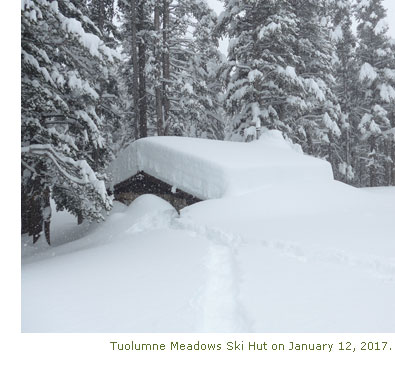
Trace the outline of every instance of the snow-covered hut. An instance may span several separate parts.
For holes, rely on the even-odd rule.
[[[181,137],[151,137],[138,140],[134,142],[121,152],[110,166],[111,187],[119,200],[130,201],[142,193],[151,193],[159,195],[172,202],[179,200],[178,209],[200,200],[215,199],[230,195],[239,195],[284,181],[291,182],[298,180],[333,180],[332,170],[328,162],[310,156],[304,155],[299,146],[295,145],[283,138],[282,134],[277,131],[265,131],[259,140],[248,143],[233,142]]]

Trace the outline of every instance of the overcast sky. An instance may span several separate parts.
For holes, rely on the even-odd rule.
[[[389,26],[389,32],[391,36],[395,39],[395,0],[384,0],[384,5],[388,10],[388,15],[387,22]],[[207,0],[208,4],[219,14],[223,9],[222,3],[220,1],[216,0]],[[227,42],[221,42],[220,46],[221,52],[226,53],[227,46]]]

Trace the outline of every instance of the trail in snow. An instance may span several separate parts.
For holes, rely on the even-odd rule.
[[[205,262],[205,266],[207,271],[204,288],[200,290],[197,301],[193,302],[197,307],[200,314],[199,323],[197,328],[197,332],[252,332],[251,324],[240,300],[240,288],[242,279],[237,262],[237,255],[238,249],[241,244],[240,238],[217,229],[204,226],[196,226],[192,223],[179,218],[171,222],[173,228],[180,230],[187,231],[191,236],[203,238],[210,243]]]
[[[273,250],[281,255],[304,263],[308,262],[318,264],[323,263],[339,265],[364,271],[372,277],[391,282],[395,280],[395,259],[357,255],[335,248],[313,248],[288,241],[269,241],[261,239],[250,238],[227,232],[221,229],[205,225],[199,225],[188,219],[174,216],[168,216],[166,221],[157,221],[147,216],[132,226],[130,233],[143,232],[167,227],[176,230],[187,232],[189,236],[201,238],[209,243],[208,252],[204,263],[206,271],[205,283],[191,302],[191,306],[196,309],[198,314],[196,327],[198,332],[253,332],[253,323],[247,313],[241,298],[241,289],[243,285],[243,273],[239,263],[239,251],[248,246],[257,246]]]
[[[386,258],[381,256],[361,255],[356,255],[347,251],[336,248],[322,248],[303,246],[303,244],[286,241],[269,241],[226,232],[219,228],[202,225],[197,224],[188,219],[183,219],[182,217],[170,223],[175,228],[192,231],[205,238],[233,248],[238,247],[242,244],[254,245],[258,245],[274,249],[281,254],[298,260],[302,262],[325,262],[345,265],[352,268],[362,269],[375,277],[391,281],[395,281],[395,258]]]
[[[299,244],[283,241],[268,241],[262,240],[258,242],[262,246],[274,249],[285,255],[296,259],[303,262],[315,262],[341,264],[351,268],[356,268],[364,270],[374,277],[391,281],[395,280],[395,258],[373,257],[370,255],[355,255],[344,250],[333,248],[311,248]]]
[[[198,331],[207,332],[250,332],[257,331],[284,332],[351,331],[355,332],[385,330],[393,330],[390,318],[379,326],[378,320],[365,318],[367,313],[381,312],[388,314],[387,307],[391,308],[391,296],[383,297],[383,289],[392,289],[395,278],[395,259],[356,254],[333,248],[319,248],[286,241],[271,241],[237,235],[218,228],[202,225],[181,217],[171,222],[172,228],[186,231],[211,243],[206,263],[207,275],[205,286],[200,293],[198,308],[202,315]],[[376,294],[372,294],[372,300],[365,299],[366,293],[358,289],[364,288],[366,284],[375,285]],[[324,313],[330,322],[321,319],[320,315]],[[317,314],[310,314],[307,309],[316,310]],[[318,283],[321,287],[319,291],[315,288]],[[334,313],[327,313],[333,307]],[[358,311],[354,308],[359,304]],[[255,259],[251,263],[251,256]]]
[[[199,234],[195,232],[190,232],[190,236],[203,238],[209,241],[210,245],[208,249],[208,253],[205,260],[206,278],[204,286],[199,292],[197,300],[192,303],[198,310],[199,317],[198,318],[197,332],[252,332],[251,326],[245,311],[240,300],[240,286],[241,278],[238,267],[237,260],[237,247],[232,243],[228,243],[221,241],[215,241],[215,237],[203,237]]]
[[[85,281],[95,280],[94,285],[75,287],[81,281],[65,278],[59,289],[68,289],[68,295],[78,300],[89,289],[105,289],[113,295],[113,300],[121,299],[124,314],[133,309],[135,314],[151,315],[143,322],[133,319],[121,330],[162,331],[174,330],[163,320],[164,313],[175,331],[221,332],[284,331],[323,331],[329,325],[335,330],[343,330],[349,319],[356,318],[349,324],[357,331],[356,325],[360,325],[365,316],[359,314],[371,312],[372,301],[363,299],[364,282],[368,282],[371,290],[378,289],[372,309],[388,315],[387,306],[391,308],[392,297],[383,300],[383,295],[389,294],[395,279],[395,259],[342,250],[335,247],[314,247],[299,242],[264,240],[264,232],[256,236],[248,232],[246,236],[206,224],[199,224],[187,217],[178,215],[168,204],[159,205],[153,197],[136,202],[133,207],[125,208],[111,215],[106,223],[91,231],[87,237],[64,246],[55,247],[46,250],[35,259],[44,259],[54,255],[68,255],[66,263],[57,256],[43,268],[53,268],[58,277],[60,265],[69,267],[70,261],[77,262],[76,269],[85,269],[88,257],[94,256],[105,264],[117,263],[116,268],[108,267],[107,272],[95,262],[90,265],[89,273],[96,274]],[[66,320],[75,318],[75,325],[57,324],[58,313],[44,317],[48,325],[65,330],[94,330],[90,324],[78,319],[93,312],[85,309],[74,313],[66,307],[62,311]],[[312,316],[305,309],[326,310],[327,304],[339,308],[338,314],[345,315],[341,321],[334,319],[327,323]],[[29,304],[36,298],[37,290],[58,289],[58,284],[31,285],[41,277],[34,276],[22,282],[31,292]],[[100,330],[105,331],[118,330],[121,326],[107,319]],[[51,296],[47,301],[49,310],[59,307],[56,299]],[[26,315],[25,320],[36,320],[33,330],[38,330],[42,319]],[[105,318],[106,306],[101,305],[96,312],[98,318]],[[100,244],[109,244],[118,243],[117,251],[110,251]],[[142,254],[146,256],[144,264],[150,264],[150,272],[145,267],[139,268]],[[41,269],[34,264],[28,268],[30,276]],[[367,302],[358,315],[355,311],[355,305]],[[377,331],[375,319],[370,319],[370,330]],[[82,243],[84,248],[92,248],[92,252],[73,253],[81,250]],[[322,284],[322,292],[317,294],[316,283]],[[43,303],[36,303],[35,311],[43,308]],[[140,279],[145,279],[149,287],[140,285]],[[118,284],[122,291],[114,288],[112,284]],[[157,295],[163,293],[162,297],[157,303]],[[392,330],[390,324],[382,330]],[[147,301],[147,295],[152,296],[152,301]],[[118,251],[123,254],[120,262]],[[347,303],[341,303],[341,299],[347,299]],[[353,292],[355,287],[363,289]],[[30,263],[29,256],[24,263]],[[311,279],[318,276],[320,281]],[[110,278],[113,282],[107,287]],[[91,305],[88,297],[86,304]],[[339,271],[343,276],[336,276]]]
[[[244,311],[239,299],[239,279],[235,257],[234,250],[227,246],[213,243],[209,250],[206,264],[207,270],[207,279],[205,289],[202,298],[202,305],[203,313],[202,322],[197,331],[206,332],[250,332]]]

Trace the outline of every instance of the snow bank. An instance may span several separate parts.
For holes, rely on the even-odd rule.
[[[168,203],[151,195],[141,196],[128,207],[117,203],[106,222],[96,225],[82,238],[62,246],[54,246],[35,256],[30,255],[22,261],[22,332],[29,332],[329,332],[394,332],[395,328],[395,249],[393,245],[393,222],[395,206],[395,190],[379,188],[362,191],[334,181],[317,186],[285,184],[240,196],[202,202],[183,210],[180,218]],[[55,213],[54,224],[60,226],[60,220]]]
[[[52,209],[51,232],[51,246],[49,247],[42,236],[38,242],[33,245],[31,237],[24,236],[22,239],[22,245],[21,252],[23,264],[67,254],[71,252],[85,250],[100,246],[107,243],[118,242],[131,235],[148,230],[166,228],[178,215],[177,211],[166,201],[154,195],[147,194],[139,196],[130,206],[126,206],[118,202],[115,202],[112,210],[105,222],[99,223],[91,223],[84,221],[82,225],[77,225],[77,219],[66,211],[56,212],[55,205],[51,202]],[[67,247],[62,245],[67,243]]]
[[[165,228],[152,228],[145,232],[128,232],[129,226],[127,222],[134,225],[127,213],[120,213],[125,220],[122,225],[113,217],[112,226],[105,233],[98,231],[73,243],[52,249],[55,254],[39,261],[24,263],[22,273],[22,332],[123,332],[128,333],[149,332],[189,332],[194,329],[199,316],[190,304],[197,296],[197,290],[204,282],[205,270],[203,261],[208,245],[184,232]],[[91,247],[86,249],[87,241],[92,242]],[[62,247],[65,253],[58,255]]]
[[[333,180],[332,170],[328,162],[319,159],[304,155],[298,147],[285,140],[279,131],[265,131],[259,140],[249,143],[230,142],[181,137],[153,137],[137,140],[119,154],[110,167],[110,174],[113,179],[111,184],[115,185],[132,176],[138,172],[143,171],[165,182],[201,199],[212,199],[232,195],[238,195],[283,182],[301,182],[312,181],[316,182]]]
[[[373,190],[358,189],[337,181],[317,184],[302,183],[294,184],[284,183],[239,196],[201,202],[185,208],[181,212],[181,218],[198,226],[217,228],[233,237],[242,236],[247,244],[264,239],[268,241],[287,243],[310,252],[312,257],[328,256],[325,251],[330,251],[329,257],[347,259],[351,262],[364,263],[367,268],[375,268],[389,269],[390,276],[395,278],[395,255],[393,223],[395,216],[395,191],[379,189]]]

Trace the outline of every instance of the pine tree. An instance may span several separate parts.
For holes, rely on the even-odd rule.
[[[355,145],[357,144],[355,115],[357,86],[357,73],[355,52],[356,40],[352,30],[352,5],[350,0],[333,0],[330,7],[330,11],[332,15],[332,40],[335,46],[336,57],[334,67],[336,83],[334,90],[341,109],[341,115],[340,128],[342,134],[340,140],[339,164],[334,171],[339,173],[339,178],[348,183],[352,183],[354,179],[355,153]]]
[[[169,60],[169,78],[166,92],[169,103],[169,116],[166,125],[167,134],[218,139],[222,139],[224,135],[223,131],[224,127],[219,99],[222,86],[218,81],[217,74],[219,69],[221,56],[218,50],[218,40],[214,32],[217,21],[216,15],[208,6],[206,1],[198,0],[182,1],[172,4],[172,11],[169,17],[169,33],[168,38]]]
[[[223,138],[223,122],[218,113],[219,107],[220,86],[215,75],[220,56],[217,50],[217,40],[213,33],[216,17],[203,0],[184,1],[137,1],[140,16],[134,16],[130,2],[125,1],[119,2],[122,13],[122,28],[123,48],[126,60],[122,73],[125,84],[125,93],[132,97],[133,103],[129,103],[130,113],[140,130],[139,134],[134,134],[135,138],[144,136],[141,134],[143,114],[148,135],[175,135]],[[133,25],[139,29],[133,42]],[[135,59],[137,46],[140,63]],[[144,20],[140,17],[144,13]],[[136,90],[140,91],[136,97]],[[138,44],[143,45],[140,49]]]
[[[295,45],[297,41],[297,30],[298,24],[295,14],[288,1],[243,1],[233,0],[225,2],[225,10],[219,26],[230,37],[229,58],[225,74],[226,84],[226,109],[231,117],[231,138],[238,140],[247,138],[247,131],[262,126],[279,129],[291,133],[291,127],[306,110],[305,100],[306,96],[304,81],[296,71],[301,59],[295,53]]]
[[[86,5],[89,13],[89,17],[94,24],[100,32],[106,45],[115,45],[118,32],[117,28],[113,21],[116,13],[116,5],[114,0],[88,0]]]
[[[147,136],[147,104],[149,104],[149,99],[147,95],[147,59],[149,60],[147,45],[148,41],[147,34],[152,28],[147,15],[151,10],[150,2],[143,0],[134,0],[130,1],[122,0],[118,3],[121,14],[121,26],[120,37],[124,56],[124,60],[121,73],[125,104],[125,125],[128,120],[130,125],[126,143],[138,138]]]
[[[216,14],[206,6],[202,7],[196,0],[195,11],[195,17],[199,20],[195,28],[194,33],[193,54],[194,52],[192,71],[195,77],[194,88],[195,91],[194,96],[198,99],[199,103],[198,113],[195,114],[195,132],[193,136],[222,140],[224,137],[224,130],[225,126],[224,117],[224,112],[222,106],[223,90],[223,86],[219,78],[220,69],[223,62],[223,56],[218,49],[218,39],[215,30],[218,20]]]
[[[389,117],[389,107],[395,102],[395,91],[390,77],[394,71],[390,64],[393,53],[390,46],[389,39],[387,35],[388,27],[386,23],[386,11],[381,0],[357,0],[355,8],[355,15],[358,22],[357,28],[359,43],[357,54],[359,65],[359,107],[358,111],[359,127],[362,143],[359,150],[360,160],[359,165],[360,185],[374,186],[385,184],[385,162],[388,157],[385,151],[386,131],[391,130],[391,123]]]
[[[326,158],[335,169],[338,162],[339,150],[337,140],[341,133],[338,124],[340,111],[334,91],[335,81],[333,74],[333,66],[334,50],[330,38],[330,24],[328,14],[328,4],[326,0],[305,0],[299,1],[291,0],[292,7],[298,20],[298,40],[295,52],[301,61],[295,71],[303,78],[308,95],[305,101],[307,106],[306,111],[297,121],[296,125],[303,148],[307,153]]]
[[[231,135],[233,139],[248,139],[249,133],[257,127],[263,126],[282,130],[290,137],[303,145],[304,149],[311,154],[326,156],[330,161],[334,160],[333,142],[340,133],[337,123],[339,108],[332,90],[334,82],[332,71],[333,50],[329,37],[329,27],[322,22],[326,17],[324,2],[283,0],[279,1],[246,1],[230,0],[225,2],[225,10],[219,26],[230,38],[229,57],[228,67],[225,76],[227,88],[226,97],[226,108],[231,117]]]
[[[385,139],[384,145],[385,163],[385,173],[384,184],[390,186],[395,186],[395,103],[390,103],[385,105],[388,112],[388,118],[390,122],[390,129],[384,131]],[[389,67],[385,69],[384,73],[387,79],[389,85],[395,90],[395,39],[390,39],[389,43],[390,51],[391,49]]]
[[[162,66],[162,47],[163,41],[161,29],[161,9],[160,5],[157,1],[154,6],[154,28],[153,41],[154,47],[153,51],[154,61],[154,84],[155,96],[156,118],[156,128],[158,136],[163,135],[164,131],[164,112],[163,108],[164,104],[162,86],[163,84],[161,80]]]
[[[106,68],[114,62],[115,52],[106,46],[96,34],[88,33],[85,29],[95,30],[97,26],[79,9],[85,4],[66,0],[60,2],[43,0],[38,1],[24,0],[22,4],[22,171],[22,232],[33,236],[35,242],[39,237],[45,223],[46,236],[49,243],[50,197],[54,200],[58,209],[65,209],[80,218],[99,220],[103,219],[103,210],[110,210],[111,200],[106,193],[105,184],[105,167],[109,159],[109,150],[102,130],[106,125],[102,118],[106,87],[103,78]]]

